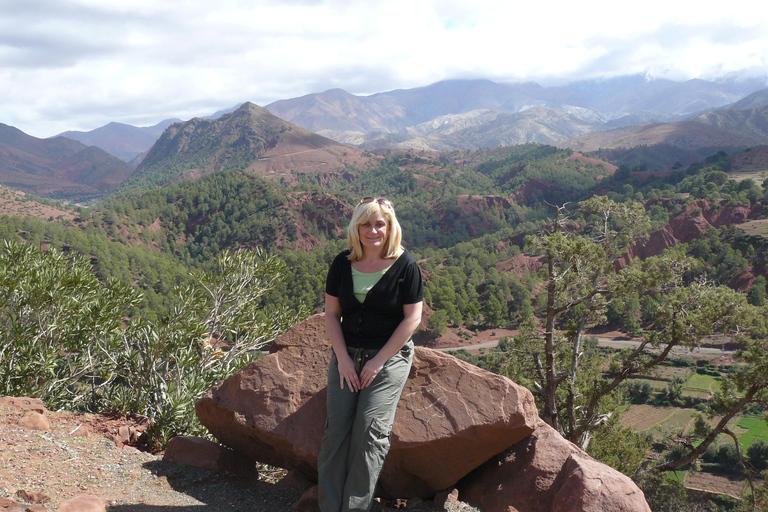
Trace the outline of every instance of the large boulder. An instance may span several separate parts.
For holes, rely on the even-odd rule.
[[[392,445],[380,481],[380,494],[386,497],[430,497],[437,491],[447,488],[492,457],[527,437],[532,432],[538,420],[535,404],[531,393],[507,379],[433,350],[416,347],[414,364],[399,404],[392,433]],[[218,440],[256,460],[282,467],[297,469],[311,479],[316,479],[317,458],[326,414],[326,376],[331,354],[324,327],[324,317],[321,313],[292,328],[274,343],[270,354],[247,366],[211,390],[197,402],[197,416]]]
[[[651,512],[642,492],[631,479],[617,471],[593,459],[542,421],[529,437],[489,461],[462,480],[459,484],[461,500],[479,503],[484,512]]]

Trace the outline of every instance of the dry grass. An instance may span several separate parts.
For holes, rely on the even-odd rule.
[[[34,200],[30,200],[24,192],[19,191],[0,186],[0,215],[17,216],[32,216],[44,219],[50,219],[71,220],[75,218],[75,212],[40,203]]]
[[[624,426],[630,427],[638,431],[644,431],[664,422],[674,416],[678,408],[670,407],[658,407],[644,404],[635,406],[622,413],[620,422]]]
[[[707,472],[697,472],[689,471],[686,476],[685,481],[685,486],[690,489],[702,491],[709,493],[723,494],[731,496],[735,498],[740,498],[742,489],[744,485],[744,479],[733,475],[718,474]]]

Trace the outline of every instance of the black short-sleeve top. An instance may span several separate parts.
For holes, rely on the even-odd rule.
[[[341,325],[347,347],[378,349],[384,346],[404,318],[403,305],[417,303],[423,301],[423,282],[420,269],[414,258],[407,252],[403,252],[368,293],[362,304],[354,295],[351,263],[347,257],[351,253],[347,250],[339,254],[331,264],[326,281],[326,293],[338,298],[342,312]]]

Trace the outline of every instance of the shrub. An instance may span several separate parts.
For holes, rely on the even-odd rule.
[[[588,453],[600,461],[629,476],[633,475],[640,467],[645,459],[653,441],[648,434],[638,432],[628,427],[624,427],[613,422],[600,427],[595,431],[594,436],[588,447]]]
[[[682,444],[678,443],[673,446],[667,453],[667,459],[672,461],[676,461],[681,459],[687,454],[689,450]]]
[[[702,456],[703,461],[709,463],[717,463],[718,459],[718,447],[713,443],[708,446],[705,452]]]
[[[756,470],[760,471],[768,469],[768,443],[758,439],[752,443],[746,452],[747,459]]]
[[[685,381],[685,379],[679,376],[676,376],[669,380],[668,384],[664,392],[665,396],[671,405],[676,405],[681,401],[683,392],[683,388]]]
[[[734,469],[739,463],[738,453],[734,444],[730,443],[725,443],[718,447],[714,461],[715,462],[725,469]]]
[[[631,400],[636,403],[645,403],[649,400],[653,393],[653,388],[650,383],[643,381],[630,381],[627,386],[628,393]]]
[[[123,317],[130,308],[138,304],[140,297],[128,287],[115,281],[100,283],[91,270],[91,265],[82,258],[67,256],[54,249],[44,252],[36,246],[6,241],[0,250],[0,323],[3,327],[3,342],[0,351],[0,394],[38,397],[53,409],[80,407],[94,401],[96,393],[112,382],[112,355],[121,342]]]
[[[40,397],[48,407],[141,414],[150,417],[149,439],[150,449],[161,449],[170,437],[181,434],[204,434],[204,429],[195,416],[194,402],[208,389],[259,355],[259,349],[305,314],[303,310],[295,311],[279,308],[264,310],[259,299],[282,278],[285,267],[281,261],[259,250],[223,253],[216,257],[214,270],[193,275],[193,283],[177,290],[178,301],[172,315],[163,322],[151,322],[141,318],[126,319],[129,311],[140,303],[141,297],[128,286],[115,281],[99,282],[88,263],[81,258],[66,256],[54,249],[47,253],[32,245],[6,242],[0,250],[0,323],[4,329],[4,342],[0,350],[0,394]]]
[[[121,412],[137,412],[148,416],[154,420],[148,432],[152,449],[161,449],[172,436],[184,434],[204,434],[205,430],[196,417],[194,404],[207,390],[260,355],[259,349],[304,315],[303,311],[294,312],[284,309],[262,309],[259,299],[281,279],[285,268],[282,262],[260,250],[234,252],[224,252],[215,258],[215,269],[194,276],[194,283],[177,290],[178,304],[172,317],[164,324],[158,325],[138,320],[126,331],[123,345],[115,356],[121,380],[130,390],[114,389],[104,397],[111,408]]]

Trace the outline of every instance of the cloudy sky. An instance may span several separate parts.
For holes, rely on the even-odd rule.
[[[244,101],[262,104],[337,87],[358,95],[426,85],[450,78],[487,78],[499,82],[532,80],[547,85],[568,81],[640,73],[677,80],[720,77],[732,73],[768,77],[768,18],[764,14],[764,0],[646,0],[642,2],[542,0],[0,0],[0,121],[42,138],[70,129],[91,130],[114,120],[145,127],[171,117],[186,119],[209,114]]]

